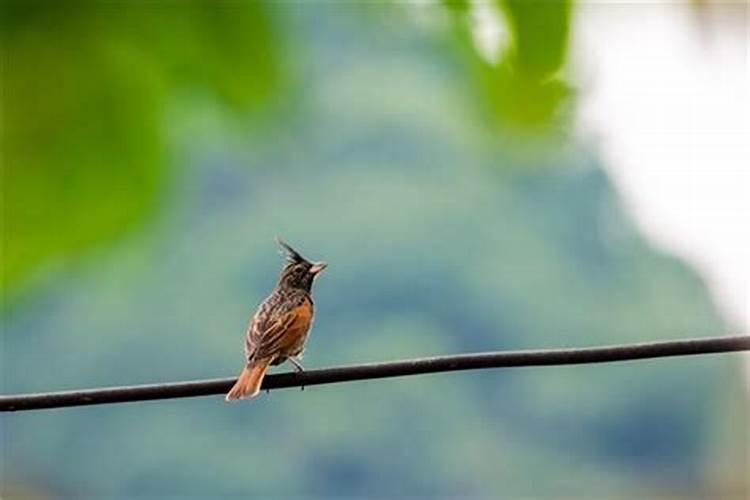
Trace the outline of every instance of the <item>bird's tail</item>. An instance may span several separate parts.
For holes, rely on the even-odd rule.
[[[272,360],[271,357],[249,365],[243,369],[234,385],[225,397],[225,401],[232,401],[247,398],[252,398],[259,394],[262,382]]]

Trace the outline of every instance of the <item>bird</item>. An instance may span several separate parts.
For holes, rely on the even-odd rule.
[[[261,302],[252,318],[246,331],[244,345],[246,364],[240,373],[235,384],[225,397],[226,401],[233,401],[258,396],[265,375],[269,368],[290,361],[299,373],[305,370],[300,361],[314,317],[314,305],[311,293],[314,280],[328,265],[324,262],[311,262],[281,239],[276,239],[285,254],[286,261],[276,286],[269,296]]]

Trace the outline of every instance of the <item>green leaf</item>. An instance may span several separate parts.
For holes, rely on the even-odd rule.
[[[511,0],[497,0],[496,5],[508,25],[510,40],[498,64],[482,58],[474,46],[467,14],[454,11],[453,33],[463,60],[468,62],[471,77],[479,109],[488,117],[490,122],[512,132],[537,132],[554,127],[566,100],[570,95],[569,86],[557,76],[567,60],[568,40],[572,10],[571,2],[566,0],[531,1]]]
[[[64,263],[99,244],[119,238],[131,228],[143,223],[154,210],[170,173],[166,167],[163,116],[171,96],[185,89],[208,90],[237,110],[251,110],[270,96],[278,86],[279,78],[271,21],[265,6],[256,3],[222,4],[197,2],[124,4],[83,2],[49,3],[3,2],[0,20],[2,82],[0,138],[2,146],[1,185],[2,190],[0,292],[6,292],[23,284],[36,268],[56,261]]]
[[[497,0],[498,7],[505,13],[512,33],[513,44],[508,55],[509,62],[523,77],[544,80],[560,69],[566,60],[572,8],[570,0]]]

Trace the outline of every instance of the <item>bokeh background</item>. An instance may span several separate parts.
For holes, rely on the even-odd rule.
[[[230,376],[241,366],[243,330],[255,306],[273,287],[282,261],[272,238],[280,234],[310,258],[328,260],[330,267],[316,285],[317,319],[304,363],[312,367],[484,350],[595,345],[747,332],[747,239],[738,239],[750,210],[736,201],[747,194],[747,9],[741,4],[702,2],[662,5],[500,1],[395,3],[299,2],[3,2],[0,29],[2,45],[2,310],[2,393],[15,393]],[[466,372],[273,392],[249,403],[230,405],[214,397],[2,415],[0,495],[4,498],[260,498],[441,497],[510,498],[746,498],[748,491],[748,393],[742,355],[723,355],[620,364]]]

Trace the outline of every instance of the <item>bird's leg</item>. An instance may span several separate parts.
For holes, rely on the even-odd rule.
[[[305,370],[301,363],[300,362],[296,357],[292,356],[291,355],[288,359],[294,366],[297,371],[300,372],[304,372]]]
[[[287,358],[294,366],[298,373],[301,373],[305,371],[304,368],[301,363],[296,357],[292,356],[291,356]],[[301,390],[304,391],[304,385],[301,385]]]

